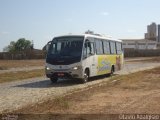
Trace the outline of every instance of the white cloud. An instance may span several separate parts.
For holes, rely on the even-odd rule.
[[[0,32],[0,35],[6,35],[10,33],[5,31],[4,32]]]
[[[108,12],[101,12],[101,15],[106,16],[110,15],[109,14]]]

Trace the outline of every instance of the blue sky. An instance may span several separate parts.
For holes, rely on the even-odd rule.
[[[93,32],[109,35],[115,38],[143,38],[144,34],[146,31],[146,26],[152,22],[157,22],[155,23],[160,24],[160,9],[159,4],[160,6],[160,0],[0,0],[0,51],[12,41],[16,41],[20,38],[25,38],[31,40],[33,40],[35,48],[40,49],[49,41],[55,36],[63,34],[73,33],[74,34],[79,34],[84,33],[87,29],[95,31]]]

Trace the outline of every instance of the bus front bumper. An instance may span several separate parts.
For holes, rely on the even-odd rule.
[[[45,72],[46,70],[46,76],[49,78],[55,78],[53,77],[60,78],[72,78],[70,79],[75,78],[82,78],[83,74],[82,76],[82,69],[79,67],[80,68],[76,67],[69,69],[56,69],[58,70],[54,69],[53,69],[46,67]]]

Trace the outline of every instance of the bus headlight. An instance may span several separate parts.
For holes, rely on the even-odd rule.
[[[77,70],[81,68],[79,66],[75,66],[74,68],[73,66],[73,70]]]
[[[48,71],[52,69],[50,67],[46,67],[47,72]]]

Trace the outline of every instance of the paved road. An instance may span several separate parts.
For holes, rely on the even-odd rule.
[[[35,104],[33,103],[41,102],[52,97],[57,97],[55,96],[63,95],[76,89],[83,88],[83,89],[88,87],[89,86],[94,85],[101,82],[109,80],[108,78],[102,78],[97,80],[91,81],[85,84],[77,84],[77,81],[60,81],[56,84],[52,84],[48,79],[44,77],[40,77],[40,78],[27,79],[27,80],[12,82],[8,83],[4,83],[0,84],[0,113],[3,112],[7,111],[7,112],[18,109],[25,106]],[[126,63],[123,70],[116,73],[117,74],[128,74],[133,72],[140,71],[146,69],[150,69],[155,67],[160,66],[160,63],[154,63],[148,62],[150,63],[144,62],[145,63],[137,62],[129,62],[127,63]]]

